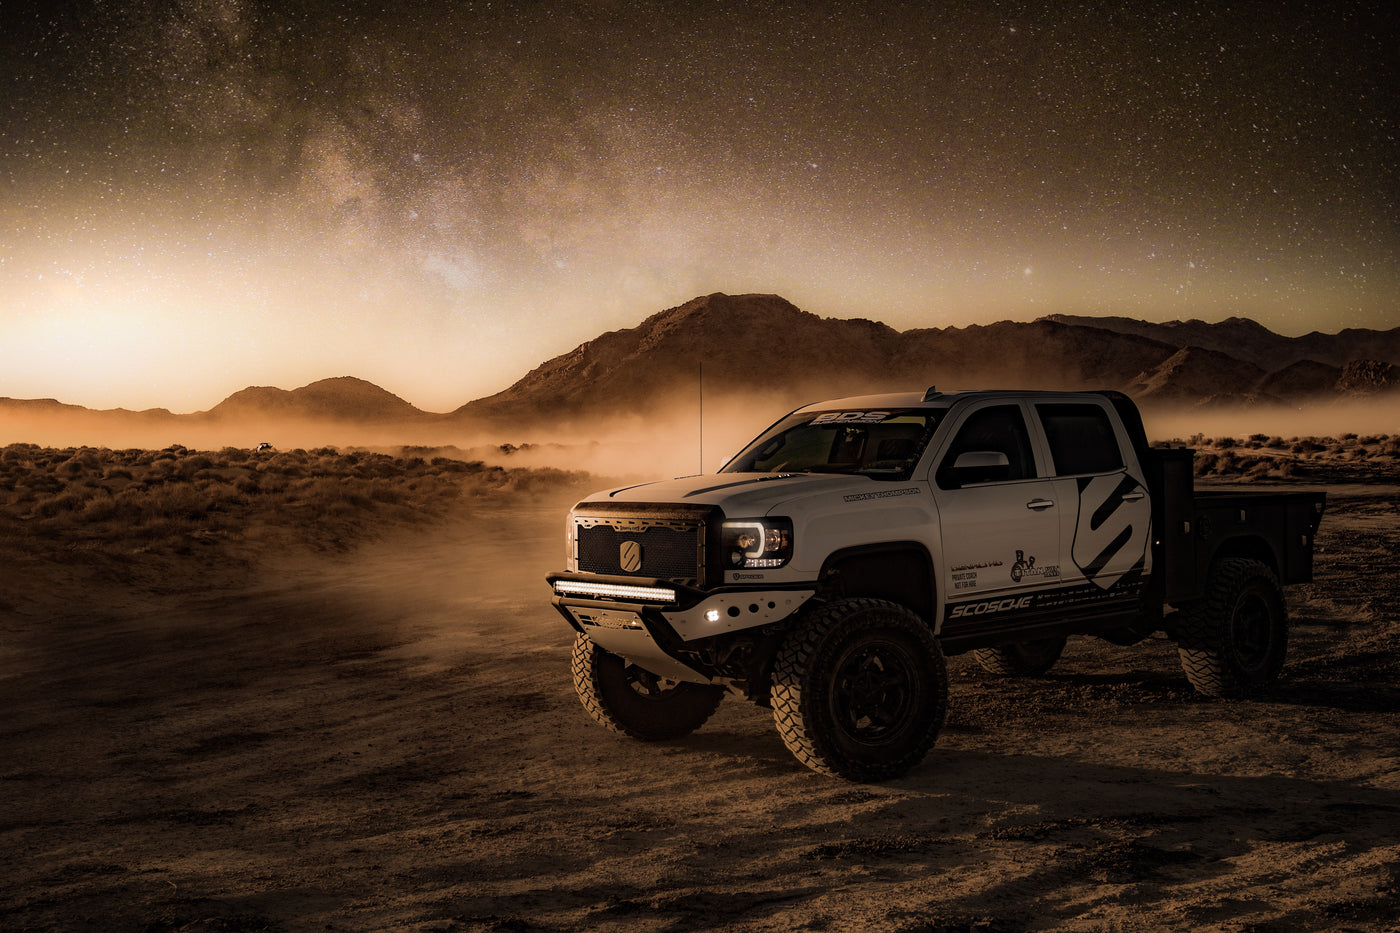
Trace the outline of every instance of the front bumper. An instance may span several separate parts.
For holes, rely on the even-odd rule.
[[[587,634],[595,644],[661,676],[673,679],[709,683],[712,677],[697,668],[693,652],[686,651],[685,643],[778,622],[790,616],[815,594],[815,587],[796,586],[789,588],[755,590],[728,588],[705,590],[660,579],[560,572],[546,576],[555,593],[552,603],[575,630]]]

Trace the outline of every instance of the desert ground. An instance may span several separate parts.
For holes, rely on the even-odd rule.
[[[855,785],[810,773],[785,750],[767,711],[729,697],[706,727],[685,740],[647,745],[618,738],[591,722],[571,690],[568,657],[573,634],[550,606],[544,574],[562,565],[564,512],[575,497],[606,480],[555,469],[502,469],[410,452],[54,449],[14,444],[0,452],[0,930],[195,931],[392,930],[447,931],[690,930],[1034,931],[1380,931],[1400,929],[1400,441],[1392,437],[1272,438],[1183,438],[1201,449],[1202,481],[1326,489],[1330,503],[1319,535],[1315,582],[1290,588],[1291,658],[1275,691],[1251,700],[1207,700],[1188,688],[1171,643],[1159,635],[1131,649],[1074,639],[1059,666],[1041,679],[998,680],[965,656],[953,657],[950,722],[927,760],[907,777],[881,785]]]

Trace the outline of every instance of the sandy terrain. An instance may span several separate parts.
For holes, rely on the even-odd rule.
[[[377,478],[403,494],[367,492],[338,512],[291,499],[297,480],[235,492],[269,471],[219,458],[186,473],[212,490],[234,488],[219,511],[140,518],[142,534],[96,544],[72,514],[119,522],[122,484],[144,483],[142,470],[88,465],[91,491],[113,476],[112,505],[45,506],[65,488],[14,496],[0,520],[0,709],[0,928],[8,930],[882,930],[886,931],[1153,930],[1400,930],[1400,573],[1400,493],[1393,458],[1374,468],[1339,454],[1292,483],[1325,483],[1331,503],[1320,534],[1316,582],[1289,590],[1295,628],[1290,660],[1277,691],[1260,701],[1208,701],[1189,690],[1170,643],[1158,637],[1131,649],[1076,639],[1051,675],[1032,681],[998,681],[965,657],[952,659],[951,721],[927,761],[907,777],[885,785],[856,786],[810,773],[785,750],[766,711],[730,699],[698,734],[678,742],[647,746],[614,737],[588,719],[569,685],[569,630],[550,607],[543,574],[561,564],[563,512],[580,491],[556,475],[545,482],[464,482],[462,473],[420,466]]]

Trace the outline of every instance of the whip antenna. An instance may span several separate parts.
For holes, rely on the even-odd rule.
[[[704,435],[703,422],[703,360],[699,363],[698,386],[698,406],[699,458],[699,474],[705,474],[704,462],[703,439]]]

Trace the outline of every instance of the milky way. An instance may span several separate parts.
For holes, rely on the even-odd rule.
[[[1248,315],[1283,333],[1400,325],[1396,91],[1399,42],[1385,3],[1054,5],[979,3],[418,3],[412,4],[172,2],[126,12],[106,3],[4,5],[0,133],[0,396],[51,396],[96,406],[203,408],[249,382],[293,386],[329,375],[356,374],[439,411],[501,388],[537,363],[591,337],[709,291],[777,293],[822,316],[870,316],[900,327],[960,325],[1062,312],[1171,318]]]

